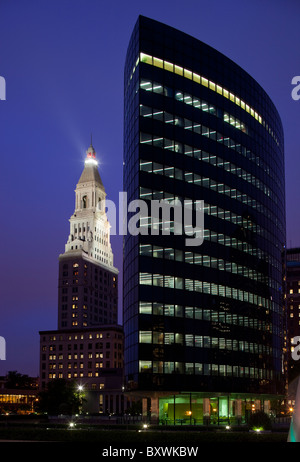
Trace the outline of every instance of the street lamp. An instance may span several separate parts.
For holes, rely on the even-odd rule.
[[[81,385],[78,385],[77,390],[78,388],[79,405],[79,414],[83,413],[82,412],[83,398],[84,395],[83,394],[84,389],[83,385],[79,384]]]

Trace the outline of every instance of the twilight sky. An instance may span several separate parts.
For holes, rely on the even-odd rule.
[[[294,101],[291,96],[293,77],[300,75],[300,2],[296,0],[184,0],[119,1],[87,0],[0,0],[0,75],[6,79],[6,101],[0,101],[0,151],[1,155],[0,186],[1,196],[0,335],[6,338],[7,360],[0,362],[0,376],[11,370],[34,376],[39,375],[39,331],[57,328],[57,297],[58,255],[63,252],[69,231],[69,219],[74,209],[74,189],[82,171],[85,152],[89,145],[91,132],[108,198],[117,202],[118,194],[122,189],[123,113],[123,69],[128,42],[133,28],[139,14],[151,17],[183,31],[203,41],[232,59],[257,80],[274,102],[281,116],[285,134],[287,226],[287,246],[300,246],[299,172],[300,168],[299,144],[300,120],[300,101]],[[122,243],[120,237],[114,237],[112,241],[116,267],[122,269]]]

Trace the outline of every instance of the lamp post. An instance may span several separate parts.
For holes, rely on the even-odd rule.
[[[77,389],[78,389],[79,406],[79,414],[83,413],[82,412],[83,397],[83,393],[84,389],[83,385],[78,385]]]

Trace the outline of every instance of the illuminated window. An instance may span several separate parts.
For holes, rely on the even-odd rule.
[[[186,334],[185,337],[185,345],[188,346],[193,347],[194,345],[194,336],[191,334]]]
[[[148,63],[146,64],[151,64],[152,66],[152,56],[148,55],[144,53],[142,53],[141,52],[140,57],[141,62]]]
[[[174,66],[173,64],[166,61],[164,61],[164,69],[169,71],[172,72],[173,72]]]
[[[153,332],[153,343],[156,344],[163,344],[164,342],[164,333],[162,332]]]
[[[206,87],[208,87],[208,80],[206,78],[202,77],[201,78],[201,84]]]
[[[183,74],[183,68],[177,65],[174,66],[175,70],[175,73],[182,76]]]
[[[193,79],[195,82],[200,84],[201,82],[201,76],[195,73],[193,73]]]
[[[143,314],[152,314],[152,303],[150,302],[140,302],[139,305],[139,312]]]
[[[175,337],[174,333],[165,333],[164,338],[164,343],[167,344],[171,344],[175,343]]]
[[[152,275],[148,273],[140,273],[140,284],[145,285],[152,285]]]
[[[140,372],[148,372],[152,371],[152,362],[150,361],[140,360],[139,363],[139,368]]]
[[[193,78],[193,73],[190,71],[186,69],[184,69],[184,77],[185,77],[192,80]]]
[[[164,276],[159,274],[153,274],[153,285],[156,286],[163,287],[164,283]]]
[[[174,316],[174,305],[164,305],[164,315],[167,316]]]
[[[174,362],[164,362],[164,373],[166,374],[170,374],[174,373],[175,369],[175,367]]]
[[[155,57],[153,57],[153,65],[160,68],[163,68],[163,60]]]
[[[152,332],[150,331],[140,331],[139,334],[139,343],[152,343]]]

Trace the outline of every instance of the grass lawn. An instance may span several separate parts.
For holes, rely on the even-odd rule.
[[[155,430],[149,429],[144,431],[108,428],[110,429],[90,428],[80,429],[28,427],[26,426],[8,427],[4,427],[0,428],[0,442],[4,440],[25,441],[80,442],[89,442],[98,443],[105,446],[113,444],[118,445],[128,445],[135,444],[152,445],[156,444],[177,446],[192,445],[197,445],[205,443],[236,443],[241,442],[264,443],[268,442],[275,443],[287,443],[288,432],[284,432],[262,433],[258,434],[245,431],[183,431]]]

